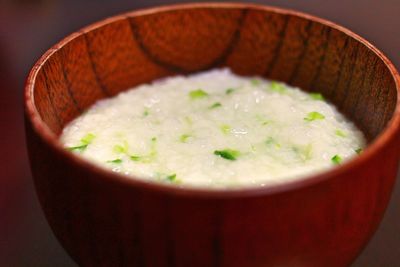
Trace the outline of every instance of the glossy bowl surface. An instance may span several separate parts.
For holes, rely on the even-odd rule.
[[[251,4],[229,3],[206,3],[169,6],[136,11],[110,18],[87,27],[67,37],[44,54],[29,74],[25,90],[27,144],[37,193],[48,220],[55,234],[72,258],[81,266],[258,266],[346,266],[351,263],[369,239],[379,223],[389,200],[400,158],[400,77],[392,64],[379,50],[356,34],[331,22],[298,12]],[[236,73],[246,75],[258,75],[282,81],[309,91],[320,91],[361,128],[371,143],[362,155],[339,167],[321,174],[292,182],[267,187],[229,190],[186,189],[134,179],[99,168],[63,149],[57,138],[65,125],[97,100],[114,95],[136,85],[169,75],[191,73],[218,67],[229,67]]]

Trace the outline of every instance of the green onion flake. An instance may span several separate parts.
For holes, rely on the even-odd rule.
[[[172,175],[168,175],[166,178],[166,180],[171,181],[169,182],[174,182],[176,180],[176,176],[178,175],[174,174],[171,174]]]
[[[230,132],[231,128],[229,125],[221,125],[220,128],[223,134],[228,134]]]
[[[208,108],[211,109],[217,108],[222,106],[221,103],[217,102],[213,104]]]
[[[191,91],[189,94],[189,95],[191,99],[199,99],[203,98],[208,97],[208,93],[202,90],[203,89],[199,89],[197,90]]]
[[[306,144],[308,145],[300,146],[302,145],[294,146],[292,148],[293,150],[298,156],[302,161],[306,161],[311,159],[312,155],[312,144]]]
[[[314,111],[309,113],[308,113],[306,117],[303,119],[306,121],[310,121],[308,122],[312,121],[317,120],[322,120],[326,117],[324,115],[318,112]]]
[[[273,145],[277,148],[279,148],[277,149],[281,148],[281,145],[272,137],[268,137],[266,141],[265,140],[265,144],[269,146],[269,145]]]
[[[229,88],[227,89],[226,89],[225,93],[228,95],[234,92],[236,90],[233,88]]]
[[[357,154],[361,154],[363,151],[363,149],[361,148],[356,149],[355,151]]]
[[[336,155],[332,157],[331,160],[335,165],[336,163],[336,165],[341,163],[342,162],[342,158],[338,155]]]
[[[286,91],[286,88],[284,84],[274,81],[273,80],[270,84],[270,89],[273,91],[280,93],[282,93]]]
[[[133,155],[131,155],[130,158],[131,160],[135,161],[139,161],[143,158],[141,156]]]
[[[347,136],[346,133],[338,129],[335,131],[335,133],[336,135],[342,137],[346,137]]]
[[[71,147],[66,148],[70,151],[76,151],[80,152],[84,151],[87,147],[93,140],[95,137],[95,135],[91,133],[89,133],[86,135],[80,140],[81,143],[82,144],[77,146]]]
[[[87,145],[91,143],[95,137],[95,135],[91,133],[89,133],[81,139],[81,141],[82,143]]]
[[[253,86],[259,86],[261,83],[260,79],[254,78],[252,79],[250,80],[252,81],[250,81]]]
[[[264,126],[271,123],[272,121],[266,119],[264,116],[260,115],[256,115],[256,120],[260,122],[262,126]]]
[[[225,149],[223,150],[218,150],[214,151],[214,154],[223,158],[229,160],[233,161],[237,159],[237,158],[240,154],[240,152],[236,150],[229,149]]]
[[[150,113],[148,108],[145,108],[143,112],[143,117],[147,117]]]
[[[181,141],[179,142],[186,143],[190,137],[193,137],[189,134],[182,134],[179,139]]]
[[[325,99],[322,94],[318,93],[309,93],[310,97],[315,100],[319,100],[324,101]]]
[[[113,151],[116,153],[127,153],[128,151],[129,146],[127,141],[124,141],[123,144],[124,145],[118,144],[113,147]]]
[[[118,164],[122,163],[122,160],[120,159],[113,159],[115,160],[106,161],[109,163],[113,163]]]
[[[148,163],[152,161],[157,155],[157,151],[156,147],[157,139],[156,137],[152,137],[151,139],[150,150],[149,154],[141,156],[137,155],[130,155],[130,159],[133,161],[135,161],[143,163]]]
[[[70,151],[76,151],[80,152],[84,151],[87,147],[88,145],[87,144],[78,146],[70,147],[66,148]]]

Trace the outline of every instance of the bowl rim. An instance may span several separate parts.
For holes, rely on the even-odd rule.
[[[39,58],[30,71],[25,84],[24,95],[25,119],[30,121],[33,130],[43,142],[49,145],[52,150],[58,153],[71,163],[94,173],[98,179],[108,179],[112,182],[118,182],[124,185],[180,197],[215,198],[241,198],[282,193],[314,185],[341,175],[367,162],[390,142],[400,135],[400,76],[392,62],[379,50],[368,41],[344,27],[325,19],[294,10],[253,3],[231,3],[205,2],[201,3],[188,3],[158,6],[135,10],[107,18],[89,25],[69,35],[54,45]],[[397,92],[397,100],[395,109],[391,118],[383,130],[366,148],[362,154],[338,166],[315,174],[302,176],[293,180],[264,186],[248,186],[237,188],[229,188],[183,187],[145,180],[113,172],[97,165],[65,149],[54,132],[49,128],[41,118],[35,105],[34,94],[35,81],[38,73],[41,68],[51,56],[65,45],[79,36],[113,22],[128,18],[163,12],[198,8],[225,9],[237,9],[258,10],[298,17],[328,26],[341,32],[361,43],[378,56],[389,70],[394,80]]]

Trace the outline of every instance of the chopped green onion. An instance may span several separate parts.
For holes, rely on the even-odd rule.
[[[134,161],[138,161],[144,163],[149,163],[153,161],[154,161],[155,157],[157,156],[157,152],[154,152],[154,151],[149,154],[144,156],[138,157],[139,156],[134,156],[130,158]],[[133,158],[137,158],[136,160]]]
[[[147,117],[149,114],[149,110],[150,109],[146,108],[145,109],[143,112],[143,117]]]
[[[151,140],[151,150],[154,151],[155,151],[157,142],[157,138],[156,137],[152,137]]]
[[[231,128],[229,125],[221,125],[220,127],[221,131],[225,134],[228,134],[230,132]]]
[[[82,144],[77,146],[71,147],[66,148],[70,151],[74,151],[83,152],[93,140],[95,137],[95,135],[91,133],[89,133],[83,137],[80,141],[81,143]]]
[[[152,161],[157,155],[156,145],[157,139],[158,138],[155,137],[151,138],[151,146],[150,153],[147,155],[142,156],[134,155],[130,155],[130,159],[133,161],[139,161],[143,163],[148,163]]]
[[[181,180],[177,179],[177,175],[175,173],[173,174],[168,175],[168,174],[157,172],[155,175],[156,178],[160,181],[169,182],[177,184],[181,183]]]
[[[181,141],[179,142],[186,143],[190,137],[193,137],[189,134],[182,134],[179,139]]]
[[[253,86],[259,86],[261,83],[260,79],[256,78],[252,78],[254,79],[250,79],[252,80],[250,81]]]
[[[309,93],[309,95],[312,99],[317,100],[319,100],[324,101],[325,99],[322,94],[318,93]]]
[[[142,157],[135,155],[131,155],[130,158],[131,160],[136,161],[141,161]]]
[[[166,178],[166,180],[170,181],[171,182],[177,181],[176,180],[176,174],[170,174],[172,175],[168,175]]]
[[[70,151],[76,151],[81,152],[85,150],[86,149],[88,145],[86,144],[83,145],[71,147],[66,148]]]
[[[361,148],[356,149],[355,151],[357,154],[361,154],[363,151],[363,149]]]
[[[270,137],[264,142],[268,145],[269,145],[274,143],[274,139],[271,137]]]
[[[208,93],[200,89],[192,91],[189,94],[190,98],[193,99],[199,99],[203,98],[208,97]]]
[[[265,142],[265,144],[269,146],[269,145],[273,145],[277,148],[279,148],[277,149],[281,148],[281,145],[272,137],[268,137],[268,138]]]
[[[133,162],[134,161],[144,163],[149,163],[154,159],[155,155],[156,154],[148,154],[150,155],[141,156],[135,155],[131,155],[130,158]]]
[[[301,146],[296,146],[292,147],[293,151],[301,158],[301,160],[305,161],[311,159],[312,148],[312,144],[307,144],[309,145]]]
[[[208,108],[210,109],[212,109],[223,106],[220,104],[222,103],[217,102],[213,104]]]
[[[336,135],[342,137],[346,137],[347,136],[346,133],[338,129],[335,131],[335,133]]]
[[[228,95],[234,92],[236,90],[233,88],[229,88],[224,92]]]
[[[240,152],[236,150],[228,149],[224,149],[226,150],[218,150],[214,151],[214,154],[228,160],[232,160],[232,161],[237,159],[237,158],[240,154]]]
[[[311,159],[312,151],[312,144],[308,144],[308,145],[304,147],[303,152],[304,160],[307,160]]]
[[[154,136],[151,140],[151,149],[150,153],[148,157],[149,157],[149,160],[155,157],[157,154],[156,146],[157,142],[157,138],[155,137]]]
[[[284,84],[274,81],[273,80],[270,84],[270,89],[275,92],[282,93],[286,91],[286,88]]]
[[[304,119],[305,121],[309,121],[320,120],[324,119],[325,117],[324,115],[318,112],[314,111],[309,113],[308,113],[306,117]]]
[[[81,139],[81,141],[82,143],[87,145],[91,143],[95,137],[95,135],[91,133],[89,133]]]
[[[116,159],[114,160],[106,161],[109,163],[113,163],[118,164],[122,163],[122,160],[120,159]]]
[[[124,144],[124,146],[118,144],[113,147],[113,151],[117,153],[126,153],[128,149],[127,146],[127,144]]]
[[[272,122],[271,121],[266,119],[264,116],[258,114],[257,116],[256,114],[256,120],[262,123],[260,124],[263,126],[268,124]]]
[[[331,160],[335,165],[336,163],[336,165],[341,163],[342,162],[342,158],[338,155],[336,155],[332,157]]]
[[[262,126],[263,125],[264,126],[270,123],[271,123],[271,121],[266,119],[264,116],[260,115],[256,115],[256,120],[260,122]]]

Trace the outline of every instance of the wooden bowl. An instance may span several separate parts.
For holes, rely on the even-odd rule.
[[[318,18],[292,11],[250,4],[214,4],[208,3],[170,6],[137,11],[110,18],[85,28],[69,36],[46,52],[30,72],[25,90],[27,144],[37,193],[49,223],[60,242],[75,261],[82,266],[227,266],[232,267],[287,266],[347,266],[352,262],[377,228],[388,202],[393,186],[399,161],[400,130],[399,75],[388,59],[372,45],[357,35],[335,24]],[[130,87],[162,77],[179,73],[189,73],[227,65],[238,74],[263,76],[283,81],[308,91],[320,91],[363,130],[369,141],[369,146],[362,155],[339,167],[321,174],[287,183],[261,188],[228,190],[184,189],[133,179],[99,168],[63,149],[58,137],[64,126],[97,100],[114,95]]]

